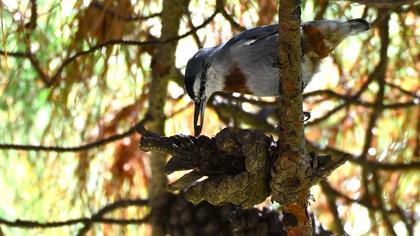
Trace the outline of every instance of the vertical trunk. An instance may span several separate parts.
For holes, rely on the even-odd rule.
[[[158,45],[152,61],[152,81],[150,89],[149,107],[148,114],[152,120],[148,124],[148,129],[156,133],[164,135],[165,116],[164,113],[165,102],[167,95],[167,90],[168,80],[175,64],[175,53],[177,45],[177,41],[161,45]],[[164,168],[166,161],[166,156],[158,153],[152,153],[150,163],[152,175],[150,188],[149,192],[153,211],[152,221],[153,235],[164,235],[164,230],[160,223],[160,209],[165,199],[167,183],[166,175],[164,173]],[[163,0],[162,18],[161,41],[178,35],[179,27],[181,18],[184,12],[188,7],[189,0]]]
[[[306,153],[304,135],[302,103],[303,103],[302,92],[301,67],[301,39],[300,30],[301,0],[280,0],[279,17],[279,35],[280,85],[279,90],[281,95],[279,101],[279,133],[277,158],[273,165],[271,186],[272,190],[272,199],[282,204],[285,223],[287,227],[288,235],[312,235],[311,223],[306,210],[310,187],[308,175],[309,165],[309,158]]]

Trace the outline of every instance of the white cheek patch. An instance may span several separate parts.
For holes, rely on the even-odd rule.
[[[201,80],[201,78],[196,78],[194,82],[193,89],[194,95],[196,99],[199,95]]]
[[[205,85],[204,94],[208,99],[214,92],[218,91],[222,91],[224,87],[224,80],[220,79],[220,77],[217,72],[213,67],[209,67],[207,70],[206,75],[206,80]],[[200,88],[202,84],[202,80],[201,76],[198,76],[195,80],[193,86],[193,91],[195,98],[198,98],[200,94]]]
[[[224,80],[220,79],[217,75],[218,75],[217,71],[212,67],[209,67],[207,71],[207,77],[205,93],[205,94],[208,99],[211,95],[213,93],[217,91],[222,91],[224,87]]]

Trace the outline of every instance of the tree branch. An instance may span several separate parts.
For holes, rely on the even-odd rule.
[[[322,191],[325,193],[328,205],[331,212],[334,218],[334,225],[335,229],[339,236],[340,235],[346,235],[344,228],[343,223],[340,218],[336,203],[336,197],[331,190],[331,188],[326,181],[321,181],[320,184],[322,188]]]
[[[145,16],[141,15],[129,16],[125,16],[107,8],[101,3],[97,1],[92,1],[89,6],[95,7],[96,8],[102,10],[111,16],[123,21],[141,21],[146,20],[157,17],[161,16],[161,13],[155,13]]]
[[[323,184],[323,188],[326,188],[326,191],[338,198],[340,198],[344,200],[344,202],[351,204],[355,203],[365,207],[373,210],[378,211],[380,210],[378,206],[373,204],[365,199],[354,199],[335,189],[326,181],[324,181]],[[399,214],[397,209],[388,209],[390,210],[386,210],[387,214],[391,215],[395,215]]]
[[[386,163],[366,160],[346,152],[330,147],[321,148],[313,142],[307,141],[308,148],[317,152],[318,153],[325,153],[331,155],[333,159],[344,158],[348,161],[352,163],[363,167],[370,170],[393,171],[416,171],[420,170],[420,161],[413,161],[409,163]]]
[[[123,199],[110,204],[103,207],[98,212],[94,214],[90,217],[84,217],[80,218],[61,221],[42,222],[36,221],[22,220],[18,219],[13,221],[0,218],[0,224],[5,225],[10,227],[29,228],[50,228],[66,226],[77,224],[81,223],[85,225],[91,225],[96,223],[109,224],[118,224],[122,225],[133,224],[143,224],[149,221],[149,217],[147,216],[140,219],[123,219],[107,218],[103,217],[105,214],[120,208],[125,208],[131,206],[145,206],[148,204],[148,200],[144,199]]]
[[[31,9],[31,13],[30,20],[27,24],[26,22],[25,26],[26,28],[32,30],[36,28],[38,15],[37,10],[37,4],[36,0],[30,0]]]
[[[231,27],[237,30],[242,31],[246,30],[246,28],[242,26],[234,20],[232,16],[225,10],[224,5],[224,0],[217,0],[216,3],[216,7],[225,19],[230,23]]]
[[[31,145],[9,144],[0,144],[0,150],[8,150],[35,151],[59,152],[79,152],[105,145],[112,142],[122,139],[129,136],[133,134],[139,130],[144,130],[144,124],[148,121],[148,117],[139,122],[135,125],[126,131],[120,134],[116,134],[106,138],[102,139],[89,143],[78,146],[70,147],[51,146],[35,145]]]
[[[420,1],[418,0],[345,0],[347,1],[355,3],[357,3],[374,7],[379,8],[391,8],[403,5],[412,4],[416,4]]]
[[[96,45],[86,50],[76,52],[76,53],[69,57],[63,60],[61,64],[57,69],[55,73],[49,78],[45,79],[41,72],[40,75],[46,85],[46,86],[50,87],[56,84],[58,81],[64,68],[80,57],[87,55],[100,50],[105,47],[118,45],[127,46],[137,46],[141,47],[160,44],[165,44],[175,42],[192,35],[202,28],[208,25],[215,17],[219,13],[219,9],[216,8],[212,15],[208,18],[201,24],[192,29],[184,34],[159,40],[142,41],[128,40],[119,39],[115,40],[110,40]],[[9,52],[4,50],[0,50],[0,55],[14,56],[14,57],[31,59],[31,53],[25,52]]]

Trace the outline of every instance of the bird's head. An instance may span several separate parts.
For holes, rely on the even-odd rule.
[[[184,81],[186,90],[191,99],[194,101],[195,108],[194,113],[194,130],[195,136],[198,136],[201,132],[203,124],[205,108],[207,102],[209,98],[215,91],[220,90],[215,82],[218,81],[214,79],[215,73],[211,67],[211,53],[216,48],[205,48],[201,49],[188,61],[185,72],[185,81]]]
[[[310,21],[302,24],[302,35],[303,33],[302,41],[303,49],[305,54],[312,54],[317,57],[324,58],[328,56],[330,52],[334,50],[336,46],[346,38],[346,37],[360,33],[370,29],[370,24],[365,20],[360,18],[346,21],[328,20]]]

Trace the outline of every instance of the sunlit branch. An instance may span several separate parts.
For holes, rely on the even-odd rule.
[[[161,13],[155,13],[145,16],[141,15],[131,16],[124,16],[106,7],[101,3],[97,1],[94,1],[90,3],[90,7],[91,6],[104,11],[106,13],[113,17],[114,17],[119,20],[126,21],[141,21],[146,20],[157,17],[161,16]]]
[[[368,151],[372,144],[374,136],[371,131],[377,124],[377,122],[383,111],[379,106],[382,105],[384,100],[385,90],[385,76],[388,65],[388,56],[387,58],[388,47],[390,43],[389,32],[389,27],[390,13],[385,11],[378,11],[378,16],[382,16],[383,18],[378,25],[381,43],[379,52],[380,56],[380,60],[372,75],[378,83],[379,87],[374,103],[378,106],[374,107],[369,120],[362,153],[360,157],[361,160],[367,160]],[[371,171],[373,186],[373,194],[385,225],[389,233],[395,236],[397,235],[393,227],[393,224],[385,208],[385,205],[383,201],[381,192],[383,191],[379,181],[378,173],[374,170]],[[365,195],[371,202],[370,191],[368,185],[369,184],[366,169],[362,169],[363,177],[363,185],[365,189]]]
[[[319,8],[315,15],[314,20],[320,20],[324,19],[324,16],[326,12],[327,8],[329,4],[329,1],[327,0],[320,0],[322,1],[318,1]]]
[[[403,5],[411,4],[415,4],[419,2],[419,0],[345,0],[347,1],[362,4],[374,7],[381,8],[388,8],[395,7]]]
[[[39,61],[34,54],[30,51],[30,47],[29,42],[26,42],[27,46],[27,57],[31,63],[33,67],[38,74],[41,79],[44,83],[45,85],[49,85],[50,83],[49,75],[45,72],[41,66]]]
[[[353,204],[358,204],[363,206],[369,209],[377,211],[379,210],[378,206],[374,205],[368,201],[367,201],[364,199],[356,199],[352,198],[341,192],[335,189],[326,181],[323,182],[325,183],[323,187],[327,188],[327,191],[337,197],[343,199],[346,203]],[[398,214],[398,213],[397,209],[387,209],[386,212],[393,215]]]
[[[393,208],[389,209],[384,209],[380,207],[376,204],[374,204],[366,199],[355,199],[350,197],[335,189],[326,181],[322,181],[321,183],[323,191],[328,197],[337,198],[343,199],[347,204],[358,204],[367,208],[374,211],[381,211],[386,213],[386,214],[399,216],[406,226],[409,233],[413,231],[413,225],[415,221],[414,217],[409,217],[414,215],[412,212],[404,211],[396,203]],[[412,233],[408,235],[413,235]]]
[[[394,203],[395,206],[393,206],[397,212],[397,213],[402,221],[403,221],[406,227],[407,231],[410,236],[414,235],[414,227],[417,221],[415,218],[415,214],[408,214],[398,205]]]
[[[174,42],[187,37],[193,34],[199,30],[199,29],[203,28],[209,24],[219,12],[217,8],[213,14],[202,23],[189,31],[181,35],[174,37],[162,40],[139,41],[131,40],[122,40],[124,39],[111,40],[98,44],[86,50],[77,52],[64,60],[55,73],[51,77],[48,81],[44,81],[47,86],[52,86],[56,83],[65,67],[67,66],[78,58],[92,53],[102,49],[103,48],[109,46],[121,45],[124,46],[137,46],[141,47],[159,44],[164,44]],[[25,57],[30,59],[31,55],[30,53],[18,52],[7,52],[1,49],[0,54],[3,55],[13,56],[15,55],[18,57]]]
[[[0,224],[5,225],[10,227],[29,228],[52,228],[72,225],[81,223],[84,224],[100,223],[105,224],[117,224],[121,225],[136,224],[143,224],[148,222],[149,218],[147,215],[146,217],[139,219],[127,219],[105,218],[93,218],[95,217],[87,218],[80,218],[62,221],[42,222],[37,221],[21,220],[9,221],[11,220],[0,219]]]
[[[111,204],[107,205],[101,209],[90,218],[94,218],[92,219],[100,218],[98,219],[103,218],[104,215],[117,209],[121,208],[125,208],[131,206],[145,206],[150,204],[149,200],[143,199],[124,199],[119,201],[118,201]],[[90,229],[95,222],[84,222],[84,227],[80,228],[77,234],[79,236],[86,235],[86,234]],[[125,219],[120,223],[127,222],[132,222],[132,224],[140,224],[145,223],[149,221],[149,216],[151,215],[147,215],[141,219]]]
[[[28,58],[30,54],[27,52],[12,52],[1,50],[0,51],[0,55],[7,56],[9,56],[19,58]]]
[[[331,190],[332,188],[328,185],[327,181],[321,181],[320,184],[322,190],[325,194],[330,211],[332,214],[334,218],[334,224],[338,234],[341,235],[346,235],[344,228],[343,223],[340,217],[336,203],[336,196]]]
[[[133,134],[140,129],[144,129],[143,127],[147,120],[148,119],[144,119],[129,129],[125,132],[118,134],[113,135],[109,137],[102,139],[89,143],[78,146],[70,147],[51,146],[37,145],[31,145],[9,144],[0,144],[0,150],[10,150],[31,151],[36,151],[59,152],[77,152],[84,151],[90,149],[95,148],[111,143],[129,136]]]
[[[38,15],[37,10],[37,4],[36,0],[30,0],[31,8],[31,12],[30,21],[24,25],[26,26],[25,27],[32,30],[36,28]]]
[[[393,223],[390,218],[385,205],[382,195],[383,190],[379,181],[378,173],[376,171],[372,171],[372,179],[374,190],[373,188],[374,199],[377,200],[377,205],[381,214],[386,227],[391,235],[397,236],[397,234],[394,229],[393,227]]]
[[[200,39],[197,33],[198,32],[196,32],[192,35],[194,40],[196,44],[199,49],[203,48],[203,44]],[[192,17],[190,12],[187,12],[186,14],[188,19],[188,23],[189,27],[194,28],[195,28],[195,27],[193,23]]]
[[[393,171],[416,171],[420,170],[420,161],[414,161],[407,163],[386,163],[374,161],[363,161],[359,158],[350,158],[352,159],[347,159],[351,162],[362,166],[366,168],[374,170]]]
[[[378,107],[382,109],[387,109],[404,108],[406,107],[418,105],[418,104],[419,103],[414,100],[405,102],[398,102],[386,104],[377,104],[370,102],[362,100],[359,97],[340,94],[332,90],[326,89],[328,90],[319,90],[304,94],[304,98],[309,98],[309,97],[322,95],[326,96],[330,98],[334,98],[339,99],[344,101],[348,104],[353,104],[371,108]],[[411,94],[406,94],[416,98],[414,99],[419,99],[414,93],[410,93]],[[406,93],[409,93],[408,90]]]
[[[378,77],[378,68],[373,72],[369,75],[368,79],[354,95],[343,95],[336,92],[328,89],[324,90],[319,90],[307,93],[304,94],[304,99],[314,96],[322,95],[333,98],[340,99],[344,101],[344,103],[338,105],[328,112],[322,116],[307,123],[306,126],[312,126],[320,123],[326,120],[344,108],[349,106],[353,104],[371,108],[383,110],[388,109],[397,109],[409,107],[418,105],[418,101],[416,101],[417,98],[407,102],[401,102],[386,104],[383,103],[383,101],[379,103],[373,103],[361,100],[360,98],[363,93],[368,87],[368,85]]]
[[[307,141],[307,144],[314,150],[319,153],[324,153],[329,154],[335,156],[344,157],[350,162],[371,170],[394,171],[413,171],[420,170],[420,161],[414,161],[407,163],[388,163],[380,162],[376,161],[364,160],[350,153],[345,152],[331,147],[326,147],[322,148],[313,142]]]
[[[217,7],[224,18],[230,23],[231,27],[237,30],[242,31],[246,30],[246,28],[242,26],[234,20],[232,16],[225,10],[224,5],[224,0],[217,0]]]
[[[89,217],[83,217],[75,219],[60,221],[42,222],[38,221],[22,220],[18,219],[13,221],[0,218],[0,225],[5,225],[10,227],[29,228],[50,228],[66,226],[77,224],[82,224],[89,225],[98,223],[105,224],[117,224],[121,225],[134,224],[142,224],[147,223],[149,219],[148,215],[142,218],[138,219],[126,219],[106,218],[102,216],[108,213],[117,209],[124,208],[131,206],[146,206],[150,202],[146,199],[124,199],[105,206],[96,213]]]
[[[388,65],[388,55],[387,57],[388,47],[390,42],[388,30],[389,13],[384,11],[378,11],[378,15],[376,22],[381,37],[380,38],[381,41],[379,53],[380,59],[373,72],[369,76],[378,84],[379,88],[376,94],[374,102],[376,106],[371,111],[366,129],[366,133],[362,150],[362,153],[359,158],[360,160],[367,161],[368,151],[371,146],[374,139],[373,133],[371,132],[376,126],[378,121],[384,110],[379,106],[383,105],[385,94],[385,78]],[[370,181],[368,175],[376,175],[375,170],[362,167],[362,176],[363,196],[370,201],[373,199],[372,194],[374,195],[381,210],[383,220],[388,231],[391,235],[396,235],[391,222],[383,207],[382,197],[379,193],[379,198],[378,198],[379,184],[374,182],[374,188],[373,193],[371,188],[369,188]],[[370,213],[371,220],[375,219],[374,215]]]
[[[122,40],[111,40],[97,45],[87,50],[78,52],[72,56],[63,61],[63,62],[54,75],[51,79],[51,85],[55,83],[60,75],[63,69],[72,62],[79,57],[85,55],[92,53],[101,49],[108,46],[120,45],[133,46],[147,46],[151,45],[168,43],[177,41],[193,34],[200,29],[204,27],[212,21],[219,11],[215,10],[213,14],[201,24],[195,28],[181,35],[163,40],[142,41]]]
[[[326,120],[341,110],[350,105],[351,104],[345,103],[341,103],[343,104],[340,104],[335,107],[322,116],[311,121],[306,123],[305,126],[309,127],[320,123]]]
[[[387,85],[398,90],[404,94],[410,96],[414,98],[420,99],[420,93],[418,92],[413,91],[409,91],[397,85],[390,82],[386,82],[386,86]]]

